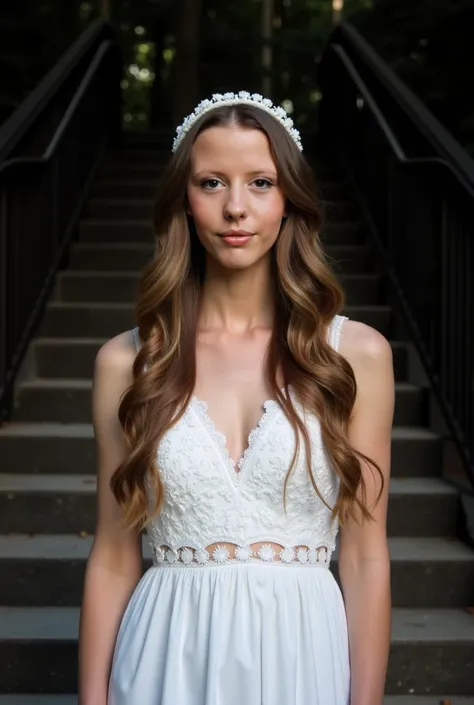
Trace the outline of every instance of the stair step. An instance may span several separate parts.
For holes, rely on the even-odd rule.
[[[3,472],[22,474],[67,474],[78,475],[91,472],[95,467],[95,450],[92,424],[39,423],[7,422],[0,429],[0,452]],[[403,427],[395,427],[392,431],[392,477],[426,477],[439,476],[441,472],[441,441],[439,436],[423,428]]]
[[[41,337],[35,339],[32,343],[33,348],[36,374],[42,377],[57,378],[70,378],[89,379],[93,378],[94,361],[100,347],[107,342],[107,338],[94,338],[90,337],[76,338],[63,338]],[[406,373],[407,359],[407,349],[400,346],[394,357],[399,361],[400,374]]]
[[[125,219],[129,220],[138,219],[142,219],[151,220],[153,211],[153,199],[145,198],[132,199],[131,197],[121,198],[116,196],[107,198],[101,197],[94,197],[89,200],[85,208],[85,215],[92,219]],[[358,217],[358,210],[356,205],[352,200],[336,202],[328,201],[322,201],[323,212],[325,220],[337,222],[346,222]]]
[[[74,336],[113,337],[134,326],[134,304],[117,303],[67,303],[51,301],[47,306],[40,330],[40,335],[44,336],[65,337]]]
[[[134,304],[119,303],[65,302],[52,300],[47,306],[40,330],[40,336],[66,337],[75,336],[112,337],[134,326]],[[362,322],[375,328],[387,337],[390,337],[392,313],[391,307],[380,305],[366,306],[345,306],[344,312],[349,318]]]
[[[402,694],[411,689],[419,693],[434,692],[468,693],[472,688],[472,674],[474,666],[474,617],[461,609],[416,609],[394,608],[392,616],[392,645],[387,677],[387,694]],[[77,692],[77,644],[79,624],[79,607],[0,607],[0,658],[4,667],[0,672],[0,690],[13,692],[36,691],[56,693],[60,692],[71,693]]]
[[[154,198],[157,190],[157,182],[153,179],[143,180],[131,179],[127,180],[97,179],[94,184],[91,192],[93,197],[98,198],[147,198],[151,199]]]
[[[18,384],[16,390],[16,397],[13,411],[12,420],[30,422],[38,421],[45,422],[80,423],[91,423],[91,403],[92,379],[87,380],[70,378],[35,378]],[[395,425],[422,425],[425,420],[425,390],[420,387],[406,383],[396,383]]]
[[[0,533],[56,534],[60,533],[93,532],[95,527],[96,496],[96,476],[88,474],[23,474],[17,473],[0,475]],[[459,509],[459,497],[457,491],[448,484],[437,478],[395,478],[390,483],[390,503],[388,515],[388,535],[393,536],[451,536],[455,535],[456,521]],[[96,468],[92,462],[85,467],[90,471]],[[69,462],[69,454],[61,462]],[[61,444],[55,440],[56,451]]]
[[[167,160],[170,156],[173,139],[173,135],[170,131],[167,136],[163,134],[154,144],[148,144],[147,148],[141,147],[135,147],[128,145],[124,148],[115,152],[111,151],[106,154],[104,161],[104,165],[115,164],[117,161],[129,164],[146,165],[153,165]]]
[[[22,694],[17,693],[13,694],[0,694],[0,705],[78,705],[78,695],[64,694],[59,694],[55,695],[51,694]]]
[[[167,157],[163,157],[160,161],[150,164],[138,164],[121,159],[109,160],[102,165],[99,170],[97,176],[101,181],[112,180],[132,180],[134,181],[153,180],[157,185],[162,175],[169,156]]]
[[[153,245],[142,243],[123,243],[119,242],[107,243],[93,243],[77,242],[72,244],[70,253],[69,268],[77,270],[128,271],[139,271],[153,255]],[[369,249],[366,245],[329,245],[325,246],[325,252],[332,261],[335,268],[342,273],[361,273],[372,270],[372,256]],[[143,221],[137,221],[143,225]]]
[[[110,209],[110,215],[104,216],[99,213],[89,214],[79,222],[79,239],[81,243],[94,243],[98,244],[117,243],[129,244],[144,243],[152,250],[154,240],[151,211],[151,204],[148,211],[138,209],[134,206],[129,206],[127,201],[122,199],[118,202],[121,206],[115,210]],[[361,243],[362,237],[359,224],[355,221],[343,219],[339,221],[325,221],[321,233],[322,241],[328,245],[342,245],[346,246],[357,245]],[[123,217],[119,217],[122,211]]]
[[[0,604],[11,606],[79,606],[81,602],[85,567],[93,541],[93,535],[81,537],[73,534],[37,535],[12,534],[7,536],[0,536],[0,563],[2,575],[0,586]],[[453,607],[470,604],[474,579],[474,551],[456,540],[418,537],[414,538],[389,538],[389,547],[391,558],[392,602],[394,607]],[[151,552],[147,537],[142,535],[142,548],[145,569],[151,566]],[[338,558],[336,550],[331,569],[337,578]],[[51,581],[51,574],[56,578]]]
[[[82,243],[76,242],[71,245],[69,264],[69,269],[74,270],[119,271],[139,271],[151,259],[154,249],[152,244],[138,243]]]
[[[153,247],[154,237],[151,219],[127,219],[125,218],[117,219],[117,214],[114,214],[114,218],[103,220],[84,218],[79,222],[79,238],[81,242],[86,243],[140,243],[148,244],[150,251]]]
[[[383,703],[383,705],[474,705],[474,697],[468,696],[436,695],[399,695],[395,696],[385,696]],[[2,705],[1,700],[0,705]]]
[[[138,199],[134,200],[130,199],[103,199],[92,198],[88,202],[85,208],[85,215],[92,219],[101,220],[113,219],[120,220],[124,219],[129,220],[138,220],[142,219],[151,221],[153,210],[153,204],[151,200],[145,199]]]

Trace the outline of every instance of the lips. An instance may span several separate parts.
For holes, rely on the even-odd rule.
[[[254,233],[242,230],[232,230],[221,234],[221,237],[227,238],[246,237],[251,237]]]
[[[227,246],[234,247],[242,247],[251,240],[254,234],[246,231],[238,230],[232,230],[225,233],[221,234],[221,239]]]

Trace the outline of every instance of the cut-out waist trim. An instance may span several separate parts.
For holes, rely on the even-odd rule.
[[[323,545],[316,548],[310,548],[304,545],[290,546],[284,546],[278,543],[261,541],[249,544],[239,544],[228,542],[217,542],[203,548],[192,548],[188,546],[174,548],[164,545],[152,547],[154,565],[185,566],[219,565],[233,563],[271,563],[289,566],[329,567],[330,561],[330,552],[327,546]]]

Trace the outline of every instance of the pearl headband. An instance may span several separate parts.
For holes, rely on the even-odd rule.
[[[176,152],[185,135],[195,122],[204,114],[222,106],[229,106],[241,104],[249,105],[253,105],[269,114],[274,118],[284,127],[295,143],[300,151],[304,151],[301,141],[299,132],[294,126],[293,121],[282,107],[274,106],[271,100],[257,93],[251,94],[246,91],[240,91],[238,94],[229,92],[223,94],[217,93],[212,95],[211,99],[205,99],[198,104],[192,113],[185,118],[183,122],[176,130],[176,136],[173,142],[172,153]]]

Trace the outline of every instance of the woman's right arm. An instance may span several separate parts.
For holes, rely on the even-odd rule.
[[[135,352],[130,332],[125,332],[108,341],[99,351],[95,359],[92,399],[92,412],[97,454],[97,517],[94,541],[86,568],[80,623],[79,648],[79,705],[106,705],[109,675],[116,638],[121,619],[133,591],[141,577],[143,571],[140,534],[122,526],[122,512],[109,486],[112,475],[128,454],[128,449],[118,417],[118,409],[122,395],[132,383],[132,368]]]

